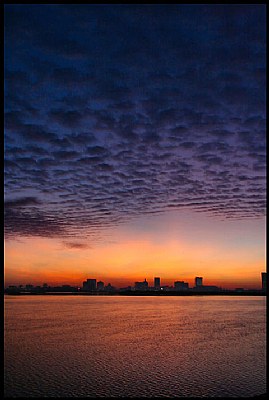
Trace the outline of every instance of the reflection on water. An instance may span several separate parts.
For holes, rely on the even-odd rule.
[[[111,297],[91,296],[25,296],[19,297],[5,296],[5,396],[48,397],[222,397],[240,397],[258,395],[266,392],[265,365],[265,297],[127,297],[115,296]]]

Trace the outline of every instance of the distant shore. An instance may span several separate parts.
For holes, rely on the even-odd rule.
[[[136,291],[127,290],[125,291],[101,292],[86,292],[81,291],[75,292],[54,291],[48,292],[29,292],[9,291],[5,291],[5,295],[10,295],[23,296],[28,295],[32,296],[41,295],[48,295],[79,296],[267,296],[266,291],[257,290],[231,291],[212,292],[194,291],[140,291],[136,290]]]

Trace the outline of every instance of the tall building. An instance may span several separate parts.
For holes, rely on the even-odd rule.
[[[159,290],[160,288],[160,277],[155,277],[154,280],[154,288]]]
[[[195,277],[195,287],[199,287],[203,286],[203,278],[201,277]]]
[[[262,272],[261,274],[262,282],[262,289],[265,290],[266,290],[267,285],[266,284],[267,278],[267,274],[266,272]]]
[[[96,290],[96,279],[87,279],[87,281],[84,281],[83,284],[83,290],[92,291]]]

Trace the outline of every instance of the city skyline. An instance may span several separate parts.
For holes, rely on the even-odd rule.
[[[257,290],[261,289],[266,291],[267,285],[267,272],[261,272],[260,276],[261,276],[260,284],[259,288],[253,286],[246,288],[239,287],[230,288],[218,286],[210,284],[206,278],[204,285],[204,277],[199,276],[194,278],[192,283],[182,280],[174,280],[173,285],[168,285],[166,279],[159,277],[154,277],[148,281],[146,277],[141,281],[135,281],[133,286],[129,285],[124,287],[117,287],[113,285],[109,282],[107,284],[101,280],[94,278],[88,278],[82,282],[82,285],[77,285],[73,286],[65,283],[60,286],[54,286],[55,287],[59,287],[66,288],[70,287],[79,289],[87,291],[104,291],[113,289],[125,289],[148,290],[156,289],[154,290],[170,289],[172,288],[180,291],[188,289],[195,289],[203,288],[223,290],[229,290],[238,289],[243,290],[248,289],[252,290]],[[39,288],[44,288],[42,289],[53,287],[53,285],[48,284],[47,282],[40,285],[35,286],[31,283],[26,284],[6,285],[6,288],[16,288],[20,289],[24,288],[28,289],[36,287]],[[148,284],[152,281],[152,285]]]
[[[4,9],[5,90],[4,118],[5,248],[4,273],[5,285],[43,282],[77,284],[90,274],[119,287],[140,280],[144,276],[164,276],[169,285],[177,275],[189,283],[192,276],[206,275],[209,284],[225,287],[260,287],[260,271],[265,270],[265,181],[266,151],[265,144],[266,108],[265,87],[266,69],[266,32],[265,5],[205,4],[175,5],[155,4],[80,5],[72,4],[5,4]]]

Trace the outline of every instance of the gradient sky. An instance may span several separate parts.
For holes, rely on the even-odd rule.
[[[87,278],[97,278],[118,286],[131,284],[146,277],[151,285],[154,276],[161,276],[162,283],[171,284],[176,280],[186,280],[192,286],[195,275],[204,276],[204,284],[217,284],[223,287],[260,287],[260,274],[265,268],[265,63],[266,5],[64,5],[5,5],[5,284],[70,283],[80,285]]]

